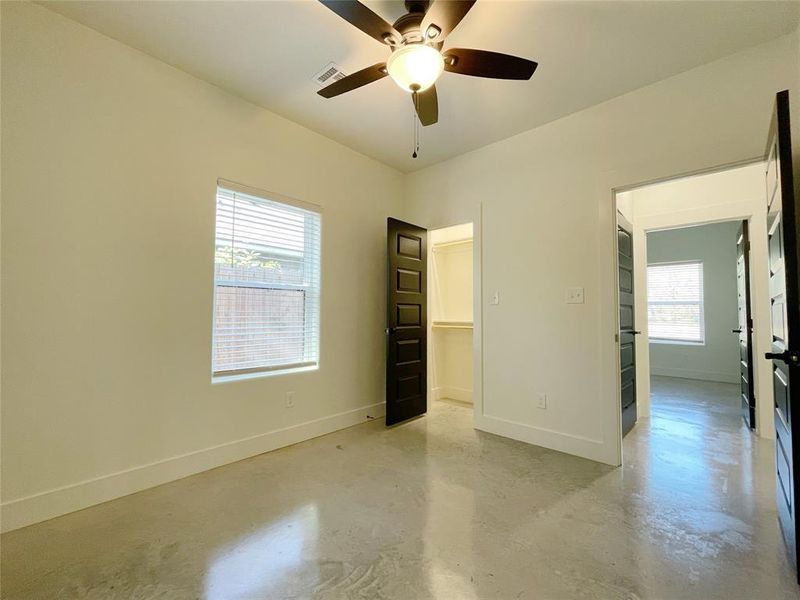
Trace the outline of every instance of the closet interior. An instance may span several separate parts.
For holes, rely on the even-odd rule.
[[[473,399],[473,226],[469,223],[430,231],[429,274],[429,297],[430,323],[429,348],[432,397],[434,401],[443,400],[471,404]]]

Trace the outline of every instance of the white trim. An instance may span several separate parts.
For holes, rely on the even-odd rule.
[[[0,506],[0,519],[3,531],[12,530],[82,509],[224,465],[333,432],[385,415],[385,404],[380,402],[283,428],[263,433],[94,478],[25,497],[3,502]]]
[[[616,460],[616,445],[610,445],[601,440],[593,439],[511,421],[498,417],[484,415],[476,419],[476,429],[553,450],[613,465]]]
[[[484,385],[483,381],[484,363],[483,329],[484,315],[484,294],[482,274],[483,270],[483,203],[479,202],[474,209],[473,216],[473,335],[473,415],[475,427],[483,414],[484,406]]]
[[[231,181],[221,178],[217,178],[217,187],[270,201],[274,201],[321,214],[323,209],[322,205],[296,199],[291,197]]]
[[[273,368],[268,368],[252,370],[231,371],[212,374],[212,384],[228,383],[230,382],[246,380],[307,372],[318,371],[320,366],[315,362],[298,366],[298,365],[277,366]]]
[[[440,386],[432,389],[432,393],[434,400],[448,399],[468,403],[472,403],[473,397],[473,393],[472,389],[461,388],[450,386]]]

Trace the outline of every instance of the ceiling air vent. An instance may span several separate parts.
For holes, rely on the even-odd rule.
[[[330,62],[317,73],[314,75],[313,79],[319,87],[324,87],[347,76],[336,63]]]

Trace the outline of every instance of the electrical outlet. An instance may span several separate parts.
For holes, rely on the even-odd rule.
[[[566,303],[571,304],[584,304],[584,287],[573,287],[567,289],[565,297]]]
[[[294,407],[294,399],[295,393],[296,392],[292,391],[290,392],[286,392],[285,398],[286,408],[290,408]]]
[[[538,399],[537,406],[539,409],[547,409],[547,395],[544,393],[539,393],[538,395]]]

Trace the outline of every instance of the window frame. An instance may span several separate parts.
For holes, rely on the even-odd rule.
[[[650,263],[646,265],[647,284],[646,305],[648,317],[648,342],[656,344],[694,346],[704,346],[706,342],[705,311],[705,276],[704,261],[700,259],[669,261]],[[699,284],[699,298],[696,302],[683,300],[673,302],[661,301],[650,302],[650,267],[660,267],[669,265],[699,265],[700,280]],[[700,339],[687,339],[656,337],[652,336],[651,331],[649,313],[651,304],[664,306],[669,304],[684,305],[699,305],[699,323]]]
[[[214,194],[214,234],[213,238],[214,256],[212,263],[211,355],[210,356],[212,383],[218,383],[319,370],[321,361],[322,254],[323,216],[322,206],[223,179],[218,179]],[[297,285],[282,283],[269,283],[236,279],[224,280],[223,284],[218,284],[216,259],[218,220],[218,206],[220,190],[236,194],[240,194],[272,204],[276,204],[298,209],[314,214],[318,220],[317,293],[317,307],[309,307],[304,295],[304,340],[308,340],[309,332],[316,341],[316,359],[296,361],[279,364],[256,367],[247,367],[215,371],[217,299],[217,287],[239,287],[251,289],[288,290],[303,291],[305,296],[314,286],[310,284]],[[304,236],[305,249],[314,243],[310,236]],[[305,215],[304,232],[308,226],[307,221],[311,215]]]

